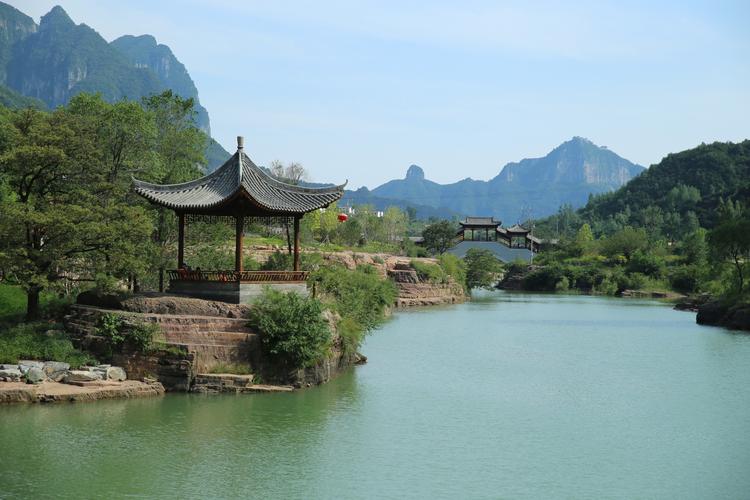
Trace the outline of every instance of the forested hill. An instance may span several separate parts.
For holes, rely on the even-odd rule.
[[[750,203],[750,139],[739,143],[723,143],[703,144],[695,148],[668,155],[660,162],[615,192],[594,197],[586,206],[575,212],[569,209],[562,209],[557,215],[537,223],[537,232],[552,236],[556,233],[569,234],[583,223],[588,223],[596,234],[610,234],[627,225],[646,228],[653,237],[677,238],[694,230],[699,226],[709,229],[715,226],[719,204],[730,200],[743,203],[747,207]]]
[[[50,108],[65,104],[75,95],[82,92],[99,93],[110,102],[125,98],[134,100],[169,89],[183,98],[193,98],[195,105],[197,126],[210,136],[210,123],[208,113],[200,104],[197,90],[187,70],[167,46],[157,43],[153,36],[123,36],[109,44],[95,29],[83,24],[76,24],[59,5],[41,18],[39,25],[30,17],[0,1],[0,84],[11,90],[2,92],[3,103],[11,107],[22,106],[26,103],[13,93],[40,100]],[[211,160],[208,166],[211,170],[229,157],[229,153],[212,140],[207,155]]]
[[[568,204],[576,208],[584,205],[591,194],[605,193],[615,190],[642,172],[644,168],[625,159],[605,147],[598,146],[589,140],[581,137],[575,137],[555,148],[544,157],[525,159],[505,165],[498,175],[488,181],[475,180],[468,178],[452,184],[442,185],[426,179],[424,171],[419,166],[411,165],[404,179],[393,180],[373,189],[365,194],[385,200],[394,200],[392,204],[429,206],[439,210],[445,218],[450,214],[494,216],[506,222],[513,223],[528,219],[542,217],[555,213],[561,205]],[[366,202],[358,192],[347,192],[344,202],[357,203]],[[469,167],[461,165],[464,171]]]

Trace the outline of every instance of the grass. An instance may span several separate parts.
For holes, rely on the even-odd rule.
[[[25,292],[21,287],[2,283],[0,283],[0,323],[9,322],[17,322],[23,319],[26,312],[27,301]],[[42,315],[46,317],[52,315],[70,302],[71,298],[62,298],[52,292],[46,291],[40,295],[40,306]]]
[[[251,374],[249,366],[235,363],[228,363],[220,362],[209,370],[209,373],[214,374],[226,374],[243,375],[247,375]]]
[[[65,333],[58,329],[60,325],[41,321],[30,323],[22,323],[4,330],[0,336],[0,363],[15,363],[22,359],[43,360],[51,360],[69,363],[73,369],[83,365],[96,364],[96,360],[89,354],[76,349]]]

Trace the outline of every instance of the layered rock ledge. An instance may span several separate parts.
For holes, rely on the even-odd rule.
[[[46,403],[69,402],[85,402],[108,399],[121,399],[162,396],[166,391],[160,382],[145,382],[133,380],[126,380],[121,382],[105,381],[86,383],[75,385],[46,381],[39,384],[28,384],[21,382],[0,382],[0,403]]]

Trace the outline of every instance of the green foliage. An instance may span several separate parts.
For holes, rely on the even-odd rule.
[[[352,318],[364,332],[368,332],[377,327],[384,321],[386,308],[394,304],[397,296],[397,290],[395,285],[392,281],[382,279],[372,266],[360,266],[355,270],[350,270],[342,266],[326,266],[319,269],[312,274],[309,280],[310,286],[314,286],[316,293],[332,302],[332,308],[343,318]]]
[[[440,265],[425,262],[413,260],[410,263],[411,267],[416,271],[420,281],[435,283],[447,283],[448,276]]]
[[[722,216],[721,222],[708,234],[708,239],[713,252],[718,258],[730,263],[734,266],[736,281],[736,289],[739,294],[743,294],[744,290],[747,263],[750,258],[750,216],[743,214],[741,210],[727,210]]]
[[[126,321],[124,317],[115,313],[106,313],[99,316],[96,327],[97,335],[101,336],[105,341],[110,355],[116,351],[120,351],[126,346],[140,352],[148,352],[153,346],[154,337],[160,333],[160,328],[157,324],[137,321],[133,322]]]
[[[126,339],[127,343],[137,350],[137,351],[144,352],[150,351],[153,345],[154,337],[160,333],[160,328],[158,324],[154,323],[137,322],[128,328]]]
[[[123,319],[119,314],[106,313],[99,316],[96,326],[96,334],[104,338],[109,345],[118,347],[121,346],[125,339],[125,337],[122,331]]]
[[[497,276],[502,270],[502,265],[491,251],[484,249],[470,248],[463,259],[466,265],[466,284],[469,289],[478,288],[492,288],[497,282]]]
[[[331,334],[328,323],[323,316],[322,304],[316,299],[302,296],[294,292],[284,293],[269,288],[265,290],[262,295],[254,304],[250,314],[250,325],[262,333],[262,340],[264,348],[271,356],[289,367],[298,368],[311,366],[322,360],[328,350],[331,339]]]
[[[244,364],[228,363],[220,362],[212,367],[209,371],[209,373],[216,374],[226,374],[243,375],[247,375],[251,374],[249,366]]]
[[[444,273],[451,277],[455,282],[461,285],[464,289],[468,289],[467,280],[467,270],[465,261],[450,253],[445,253],[439,256],[438,262],[441,268],[443,269]]]
[[[634,252],[646,248],[648,242],[648,238],[644,229],[640,228],[635,228],[628,226],[618,231],[602,241],[601,246],[602,254],[609,257],[621,255],[629,259]]]
[[[424,239],[424,246],[433,253],[442,254],[451,247],[456,236],[456,227],[448,221],[443,220],[432,224],[428,226],[423,230],[422,235]]]
[[[31,323],[22,323],[7,329],[0,336],[0,363],[15,363],[21,359],[50,360],[65,362],[70,364],[72,368],[77,368],[83,365],[96,364],[96,360],[88,354],[75,348],[70,340],[62,330],[50,330],[50,323],[44,322],[33,322]]]

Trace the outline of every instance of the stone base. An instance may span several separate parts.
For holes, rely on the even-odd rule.
[[[201,299],[221,301],[236,304],[245,304],[249,303],[262,294],[264,288],[269,287],[279,291],[286,292],[293,291],[301,295],[308,296],[308,291],[305,282],[291,283],[249,283],[202,281],[175,281],[170,282],[168,293]]]
[[[163,395],[165,391],[163,386],[157,382],[143,382],[132,380],[127,380],[122,382],[104,382],[84,387],[47,381],[37,385],[33,385],[17,382],[10,382],[0,383],[0,403],[37,403],[60,402],[82,402],[106,399],[120,399],[138,397],[150,397]]]

